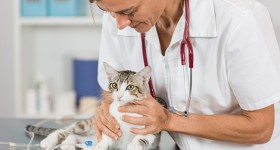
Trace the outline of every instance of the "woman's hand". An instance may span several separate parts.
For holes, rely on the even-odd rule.
[[[142,100],[135,100],[123,106],[120,106],[119,109],[120,112],[136,113],[144,116],[142,117],[134,117],[126,115],[122,115],[122,120],[128,123],[138,125],[143,125],[146,127],[142,129],[135,128],[131,128],[130,131],[135,134],[139,134],[143,135],[148,134],[153,134],[158,133],[162,130],[165,130],[169,122],[169,120],[170,112],[162,106],[150,95],[148,95],[146,99]]]
[[[121,136],[120,126],[119,125],[115,119],[115,118],[110,115],[109,111],[109,107],[112,102],[112,98],[111,93],[104,91],[103,90],[102,97],[103,99],[101,105],[97,110],[95,114],[95,116],[93,120],[93,124],[94,130],[98,140],[99,142],[102,138],[102,132],[106,134],[108,136],[116,140]]]

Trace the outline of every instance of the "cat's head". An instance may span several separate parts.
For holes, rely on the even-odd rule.
[[[105,62],[103,64],[108,77],[109,83],[109,88],[110,92],[112,92],[113,99],[125,103],[132,100],[140,100],[145,97],[146,92],[145,89],[146,85],[147,85],[151,75],[151,68],[148,66],[144,68],[138,72],[131,71],[129,70],[119,71],[115,69],[111,66]]]

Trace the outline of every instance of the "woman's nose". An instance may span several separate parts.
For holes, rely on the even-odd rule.
[[[115,19],[116,17],[116,20],[117,26],[120,30],[125,28],[126,26],[130,25],[131,21],[129,19],[128,15],[123,15],[115,13],[111,13],[111,14]]]

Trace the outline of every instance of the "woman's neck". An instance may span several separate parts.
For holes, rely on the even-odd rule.
[[[156,26],[155,24],[157,30],[160,44],[161,48],[162,55],[165,55],[165,52],[169,45],[171,41],[173,33],[180,18],[183,13],[183,8],[184,0],[167,0],[166,7],[163,13],[156,24]]]
[[[163,13],[160,17],[157,23],[156,24],[157,28],[161,28],[165,29],[172,28],[176,26],[183,12],[183,8],[184,0],[167,0],[166,7]]]

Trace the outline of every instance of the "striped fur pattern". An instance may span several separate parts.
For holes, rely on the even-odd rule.
[[[88,119],[79,121],[74,123],[69,127],[65,129],[68,132],[63,136],[67,136],[69,134],[78,134],[82,135],[87,133],[88,131],[92,129],[92,118]],[[26,131],[28,132],[32,132],[36,135],[43,136],[47,136],[57,130],[56,128],[39,127],[31,125],[27,125],[26,127]],[[63,137],[62,135],[61,137]]]
[[[32,132],[37,135],[44,136],[48,136],[48,135],[58,129],[52,128],[37,127],[35,126],[29,125],[27,126],[26,127],[26,131],[31,132]]]

